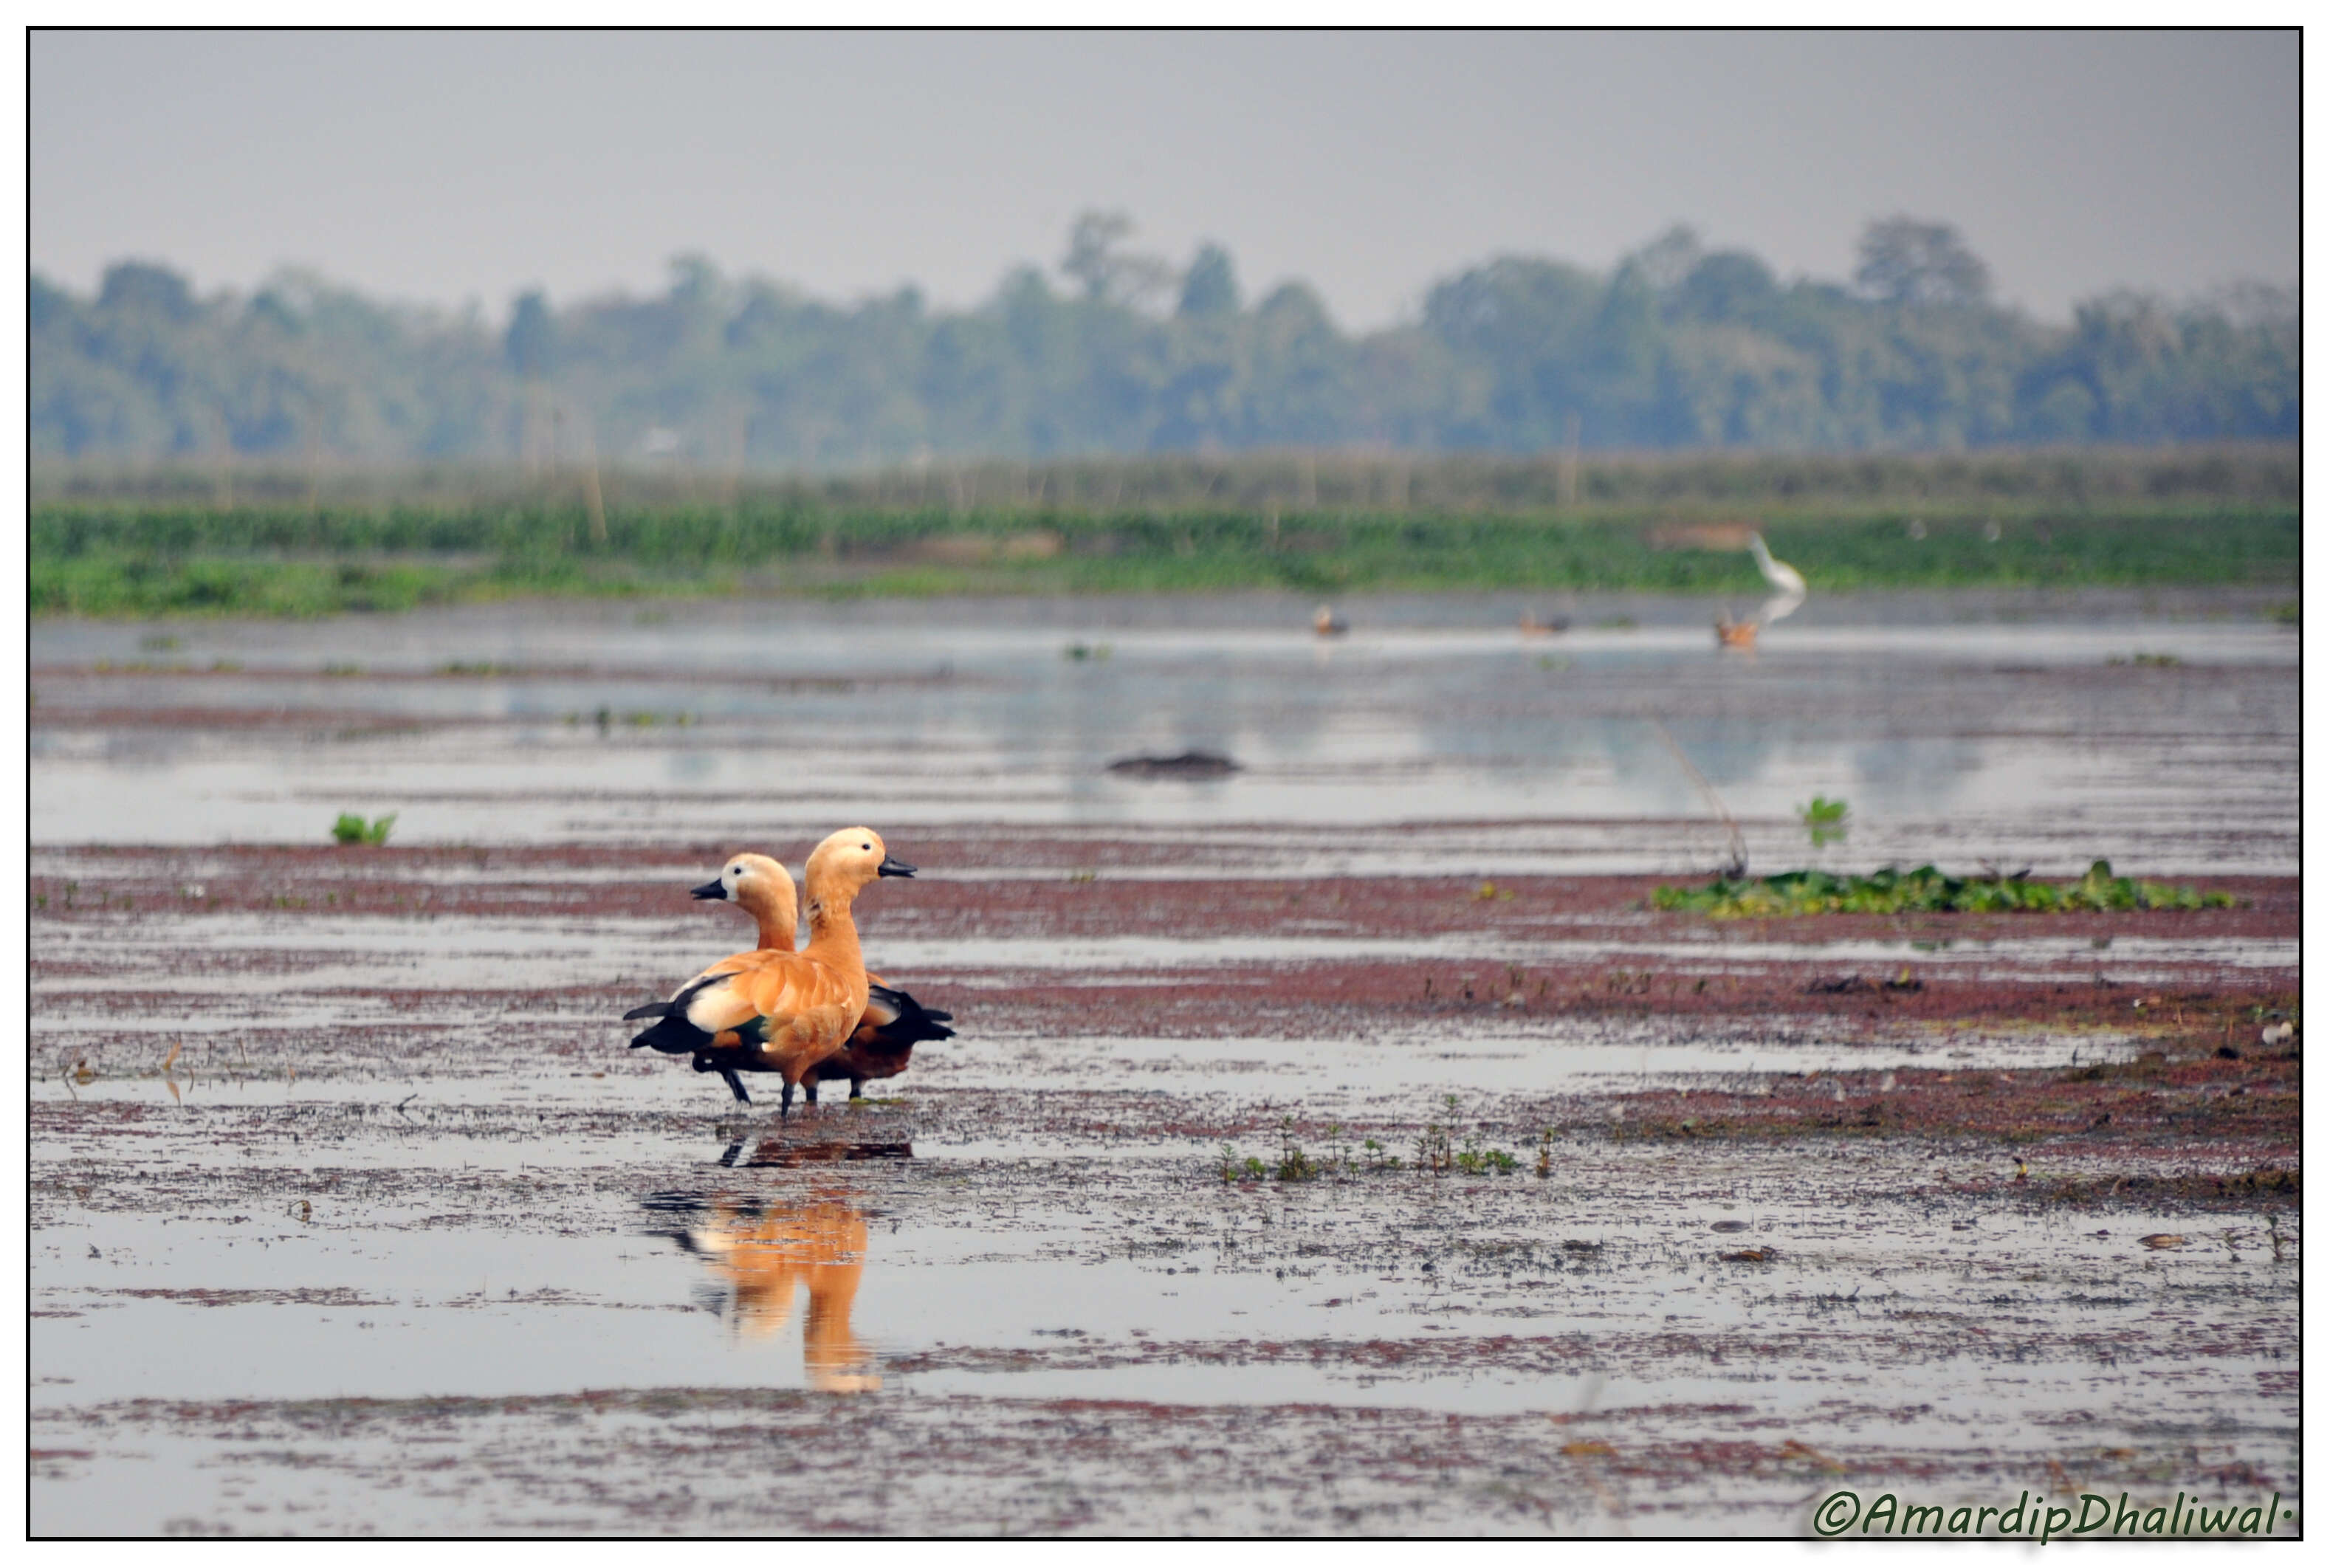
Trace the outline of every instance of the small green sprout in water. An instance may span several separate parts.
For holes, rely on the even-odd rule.
[[[335,840],[343,845],[354,844],[382,845],[386,842],[398,814],[391,813],[368,822],[360,814],[343,812],[336,819],[331,830]]]
[[[1816,794],[1810,803],[1797,807],[1796,814],[1807,830],[1814,846],[1821,847],[1832,841],[1842,841],[1848,833],[1848,803],[1842,798],[1832,800]]]
[[[1446,1127],[1437,1121],[1428,1123],[1416,1148],[1416,1167],[1420,1170],[1441,1173],[1449,1169],[1453,1162],[1452,1140]],[[1444,1104],[1453,1120],[1457,1100],[1454,1094],[1444,1097]]]
[[[1446,1124],[1437,1120],[1428,1125],[1418,1142],[1413,1166],[1388,1151],[1378,1138],[1364,1138],[1355,1149],[1340,1123],[1330,1123],[1325,1130],[1329,1147],[1322,1155],[1304,1148],[1295,1134],[1295,1118],[1290,1114],[1280,1121],[1280,1147],[1274,1162],[1240,1153],[1227,1140],[1219,1145],[1215,1172],[1226,1185],[1273,1178],[1282,1183],[1304,1182],[1334,1176],[1344,1179],[1412,1169],[1436,1174],[1454,1172],[1474,1176],[1506,1175],[1523,1168],[1520,1154],[1486,1146],[1478,1133],[1467,1133],[1459,1147]],[[1554,1134],[1549,1129],[1539,1145],[1539,1174],[1550,1174],[1550,1141]],[[1445,1096],[1449,1123],[1454,1123],[1457,1098]]]
[[[1106,643],[1089,645],[1079,641],[1067,645],[1064,650],[1064,656],[1072,662],[1100,662],[1108,660],[1113,655],[1113,646]]]
[[[2026,876],[1950,878],[1928,864],[1906,872],[1889,866],[1868,876],[1842,876],[1814,870],[1799,870],[1756,880],[1719,878],[1701,888],[1660,886],[1653,895],[1653,907],[1662,911],[1704,913],[1719,919],[1780,917],[1827,913],[1973,912],[2052,912],[2231,908],[2237,902],[2230,893],[2115,876],[2108,862],[2098,860],[2080,881],[2063,883],[2030,880]]]
[[[1282,1182],[1312,1180],[1322,1174],[1322,1168],[1302,1147],[1294,1136],[1293,1116],[1281,1119],[1282,1145],[1275,1174]]]
[[[1468,1135],[1463,1145],[1455,1154],[1454,1163],[1456,1169],[1467,1175],[1510,1174],[1519,1168],[1520,1161],[1511,1153],[1503,1150],[1481,1147],[1474,1137]]]
[[[1218,1171],[1222,1181],[1227,1185],[1245,1180],[1259,1179],[1268,1175],[1268,1169],[1260,1159],[1250,1157],[1241,1158],[1227,1141],[1220,1145]]]

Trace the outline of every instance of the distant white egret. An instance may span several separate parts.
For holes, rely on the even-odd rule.
[[[1764,577],[1773,587],[1777,596],[1792,596],[1800,602],[1806,594],[1806,583],[1802,575],[1785,563],[1776,561],[1771,554],[1760,533],[1750,534],[1749,547]]]
[[[1717,622],[1718,641],[1720,647],[1753,649],[1759,628],[1793,613],[1804,600],[1808,590],[1804,578],[1794,568],[1773,558],[1760,533],[1749,534],[1749,548],[1763,576],[1775,590],[1750,621],[1732,622],[1727,616]]]

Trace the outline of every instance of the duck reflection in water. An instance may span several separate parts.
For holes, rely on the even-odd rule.
[[[820,1392],[859,1393],[882,1387],[872,1350],[853,1333],[849,1320],[863,1273],[868,1235],[866,1214],[854,1192],[838,1183],[822,1182],[805,1191],[758,1199],[725,1193],[688,1199],[652,1198],[653,1206],[686,1214],[686,1229],[665,1233],[709,1265],[729,1291],[723,1316],[738,1340],[768,1340],[785,1331],[804,1287],[809,1299],[803,1327],[803,1356],[809,1385]],[[774,1138],[764,1141],[745,1159],[742,1142],[732,1146],[720,1163],[742,1167],[795,1167],[863,1159],[912,1157],[905,1144],[791,1144]]]

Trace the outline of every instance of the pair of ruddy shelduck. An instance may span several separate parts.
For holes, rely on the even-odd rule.
[[[782,1079],[781,1110],[789,1110],[796,1086],[814,1104],[819,1082],[848,1077],[852,1099],[860,1098],[863,1082],[904,1072],[916,1041],[952,1038],[948,1013],[929,1011],[865,968],[851,908],[860,891],[881,877],[913,877],[916,868],[895,859],[871,828],[856,827],[830,835],[810,854],[804,870],[810,940],[796,952],[797,906],[794,884],[784,865],[763,855],[733,855],[715,880],[691,891],[695,899],[729,901],[756,918],[759,947],[722,959],[690,979],[668,1000],[634,1008],[625,1019],[658,1019],[630,1044],[691,1058],[696,1072],[718,1072],[738,1101],[751,1103],[739,1074],[774,1072]]]

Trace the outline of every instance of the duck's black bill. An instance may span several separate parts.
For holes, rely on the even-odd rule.
[[[715,880],[690,890],[692,897],[698,900],[725,900],[727,896],[725,888],[721,881]]]
[[[916,873],[916,866],[897,860],[895,856],[886,856],[878,868],[878,876],[885,877],[912,878]]]

